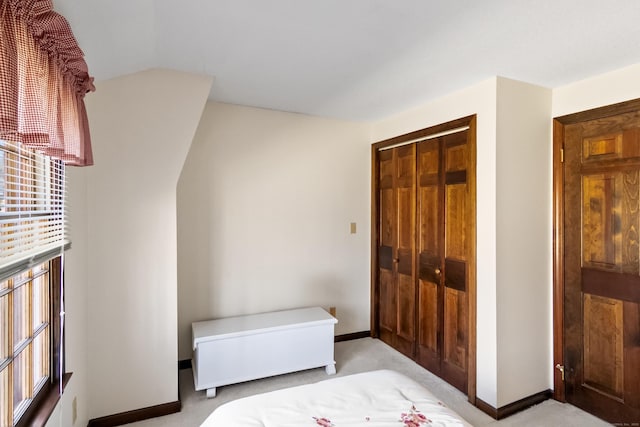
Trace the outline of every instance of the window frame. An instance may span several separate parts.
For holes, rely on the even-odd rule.
[[[50,259],[60,252],[60,247],[66,243],[65,166],[61,160],[49,157],[42,153],[17,143],[0,139],[0,160],[2,164],[0,182],[0,252],[0,277],[8,277],[20,273],[36,263],[35,259]]]
[[[64,252],[71,244],[66,240],[65,183],[64,163],[16,143],[0,139],[0,241],[7,250],[0,259],[0,283],[9,282],[0,291],[4,306],[0,325],[3,329],[0,356],[0,370],[5,376],[0,387],[6,387],[7,393],[0,393],[0,413],[11,427],[44,426],[52,413],[71,375],[65,372],[64,341],[64,289]],[[34,289],[45,290],[48,307],[39,306],[34,296]],[[48,264],[47,280],[35,278],[33,270],[44,263]],[[44,310],[34,320],[34,310]],[[14,328],[14,319],[20,322],[21,327]],[[48,376],[43,374],[48,368]]]
[[[64,375],[63,332],[61,328],[62,287],[62,256],[57,256],[47,262],[49,266],[47,273],[49,279],[47,284],[49,296],[48,319],[49,358],[48,365],[49,375],[34,395],[30,397],[26,408],[21,412],[17,421],[13,420],[13,427],[41,426],[45,424],[59,399],[60,393],[60,384],[64,388],[71,375]],[[30,336],[16,346],[10,341],[12,357],[3,361],[3,369],[10,369],[17,353],[28,346],[37,336],[31,327]],[[7,402],[1,401],[1,405],[8,405],[8,410],[13,413],[13,399],[7,399]],[[31,277],[19,286],[27,286],[26,282],[31,282],[31,287],[37,277]],[[7,296],[16,289],[14,288],[7,292],[2,295]],[[10,376],[9,387],[14,387]],[[29,316],[33,315],[32,309],[27,311]],[[32,267],[24,271],[32,271]],[[32,362],[29,367],[33,370]],[[44,330],[39,333],[46,333]],[[13,316],[10,311],[9,316]]]

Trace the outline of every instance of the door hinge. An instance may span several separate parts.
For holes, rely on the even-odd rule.
[[[560,148],[560,162],[563,163],[564,163],[564,149],[562,148]]]
[[[564,370],[564,366],[559,364],[558,364],[554,367],[557,369],[561,372],[561,378],[563,382],[565,379]]]

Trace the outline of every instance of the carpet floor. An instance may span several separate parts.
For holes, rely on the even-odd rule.
[[[336,376],[340,376],[380,369],[391,369],[404,374],[423,384],[444,403],[476,427],[530,427],[545,426],[582,427],[603,427],[609,424],[571,405],[561,403],[554,400],[548,400],[504,419],[497,421],[471,405],[463,394],[439,378],[424,369],[411,360],[377,339],[364,338],[355,340],[335,343],[335,355],[337,372]],[[328,377],[323,368],[310,370],[221,387],[217,388],[217,396],[212,399],[207,399],[204,391],[196,392],[193,384],[192,371],[188,369],[179,371],[180,392],[182,403],[182,412],[171,415],[129,424],[136,427],[167,427],[171,426],[198,427],[215,408],[226,402],[247,396],[293,386],[315,382],[334,377]]]

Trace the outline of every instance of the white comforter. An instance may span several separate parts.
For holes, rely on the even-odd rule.
[[[244,398],[221,405],[204,422],[200,427],[275,427],[308,426],[336,427],[351,426],[384,427],[459,426],[471,426],[453,411],[446,407],[424,387],[403,375],[390,370],[381,370],[331,379],[312,384],[289,388]]]

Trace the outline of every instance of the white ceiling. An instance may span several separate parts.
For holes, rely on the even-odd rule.
[[[54,0],[54,8],[68,19],[81,48],[85,53],[90,72],[98,81],[154,67],[162,67],[215,76],[210,99],[226,102],[352,120],[370,120],[386,117],[493,76],[498,75],[553,88],[594,75],[640,62],[640,0],[220,0]]]

